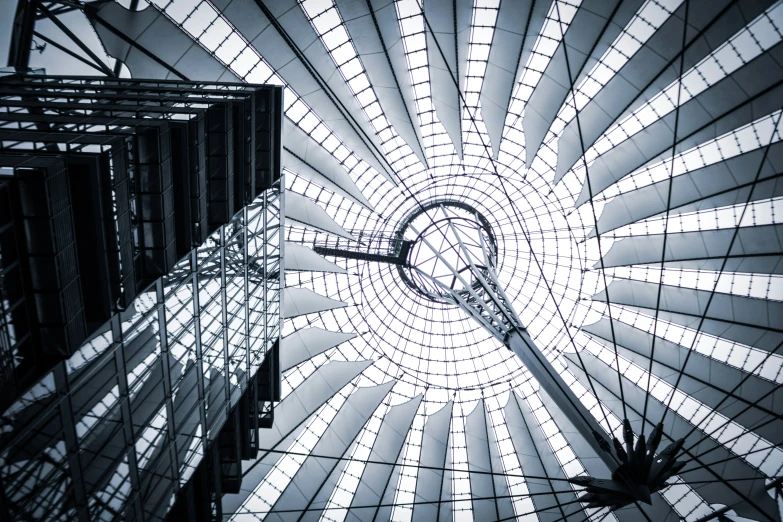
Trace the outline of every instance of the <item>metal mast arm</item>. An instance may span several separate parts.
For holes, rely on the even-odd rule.
[[[565,383],[560,375],[542,353],[524,329],[513,329],[508,332],[504,341],[507,347],[515,353],[555,403],[555,406],[563,412],[593,448],[612,474],[616,471],[620,463],[614,454],[607,434],[593,416]]]
[[[676,441],[655,458],[656,466],[651,465],[661,438],[662,425],[658,425],[647,442],[642,434],[634,446],[634,434],[627,420],[624,425],[625,448],[618,439],[611,437],[568,385],[531,338],[504,291],[496,275],[497,254],[492,244],[492,234],[483,218],[474,210],[444,203],[428,208],[435,211],[429,216],[430,222],[419,228],[409,221],[398,234],[401,239],[405,230],[410,230],[417,236],[401,269],[406,271],[415,290],[429,299],[458,306],[516,354],[540,385],[546,405],[560,411],[605,465],[611,478],[576,477],[571,481],[586,488],[586,494],[578,499],[589,507],[608,506],[614,509],[635,502],[652,503],[651,495],[665,485],[665,481],[679,470],[684,463],[674,460],[683,440]]]

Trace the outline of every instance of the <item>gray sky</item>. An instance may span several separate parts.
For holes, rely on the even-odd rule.
[[[30,68],[44,68],[48,74],[59,75],[98,75],[97,71],[87,66],[76,59],[62,52],[50,45],[46,45],[44,52],[32,51],[30,57]],[[106,57],[106,63],[112,68],[114,61],[107,57],[93,29],[84,14],[77,11],[58,16],[62,21],[77,35],[100,57]],[[17,4],[17,0],[0,0],[0,56],[1,66],[6,66],[8,62],[8,54],[10,46],[13,17]],[[62,44],[66,47],[86,57],[85,53],[78,49],[51,21],[45,19],[36,21],[36,31]]]
[[[8,52],[9,52],[10,39],[13,17],[16,8],[17,2],[16,0],[0,0],[0,58],[3,66],[7,65]]]

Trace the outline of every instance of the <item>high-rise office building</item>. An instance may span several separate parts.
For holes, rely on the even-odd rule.
[[[271,424],[274,392],[279,388],[279,371],[273,361],[280,334],[281,217],[284,207],[280,176],[282,91],[279,87],[181,82],[59,78],[10,74],[0,78],[2,135],[0,190],[3,195],[1,257],[3,390],[3,515],[11,518],[96,519],[121,517],[138,520],[160,519],[172,508],[185,515],[219,513],[221,494],[237,490],[241,479],[240,461],[257,455],[260,428]]]
[[[783,318],[781,199],[783,80],[783,0],[126,0],[73,3],[18,0],[9,11],[9,65],[64,76],[78,74],[149,81],[278,85],[284,90],[281,161],[285,221],[279,239],[284,258],[280,342],[272,345],[258,375],[281,375],[281,383],[250,387],[275,404],[269,429],[260,430],[255,456],[222,460],[238,421],[225,422],[218,451],[197,458],[200,469],[169,498],[171,520],[197,516],[227,520],[539,520],[551,522],[780,521],[783,510]],[[40,98],[24,100],[13,120],[41,126]],[[28,497],[45,498],[55,483],[42,478]],[[150,519],[144,493],[130,495],[143,505],[127,517]],[[26,457],[0,469],[4,488]],[[140,455],[142,473],[162,457]],[[12,147],[19,128],[3,134],[3,148]],[[57,134],[61,129],[34,128],[30,132]],[[149,487],[150,475],[141,475],[138,487]]]

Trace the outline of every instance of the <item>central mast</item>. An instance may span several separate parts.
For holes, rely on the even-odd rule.
[[[607,506],[616,509],[634,502],[651,503],[651,494],[666,486],[666,480],[678,472],[685,463],[675,460],[683,442],[682,438],[655,455],[662,436],[662,424],[657,425],[647,440],[641,435],[634,446],[634,435],[628,420],[624,420],[623,443],[609,435],[574,393],[531,338],[498,279],[498,251],[497,240],[487,220],[475,209],[465,204],[451,201],[437,201],[422,207],[406,219],[393,238],[360,238],[361,248],[346,244],[315,247],[316,252],[333,256],[396,264],[401,278],[409,288],[428,300],[457,306],[485,328],[492,335],[516,354],[552,401],[546,406],[559,408],[605,465],[612,479],[602,479],[584,476],[573,478],[570,482],[586,488],[585,494],[577,499],[591,507]]]

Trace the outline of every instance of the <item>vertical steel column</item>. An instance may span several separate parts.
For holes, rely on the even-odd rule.
[[[221,311],[222,334],[223,346],[223,378],[225,382],[224,397],[225,395],[225,403],[224,407],[227,420],[231,412],[231,393],[230,370],[230,353],[228,323],[228,302],[226,284],[226,229],[228,225],[223,224],[219,230],[220,287]]]
[[[282,315],[285,281],[285,238],[284,234],[285,228],[285,174],[281,170],[278,184],[278,201],[277,205],[278,225],[278,274],[279,274],[277,287],[278,297],[278,332],[277,336],[279,340],[282,335],[283,323]]]
[[[90,518],[86,493],[82,474],[81,461],[79,455],[79,445],[72,405],[71,401],[70,386],[64,361],[59,363],[53,368],[53,373],[56,391],[58,398],[58,411],[63,429],[63,439],[65,443],[66,456],[68,469],[72,484],[71,490],[78,515],[78,520],[82,522],[89,522]]]
[[[261,218],[263,223],[262,235],[263,239],[262,247],[263,251],[263,306],[264,312],[263,316],[264,326],[264,359],[267,356],[270,344],[269,327],[269,281],[269,265],[270,261],[269,250],[268,222],[270,213],[269,190],[263,192],[263,210]]]
[[[157,307],[157,315],[161,347],[161,357],[163,360],[162,368],[165,408],[166,408],[168,442],[167,444],[174,472],[174,487],[175,495],[179,493],[180,488],[179,473],[180,466],[176,449],[176,427],[174,423],[174,410],[171,383],[171,358],[168,343],[168,338],[165,299],[165,290],[162,277],[157,280],[155,284]]]
[[[243,304],[245,321],[244,322],[245,354],[246,367],[245,384],[243,389],[243,393],[249,388],[250,380],[254,375],[251,364],[252,360],[250,350],[251,350],[250,329],[250,311],[249,300],[250,296],[249,273],[249,221],[248,205],[242,208],[242,251],[243,263],[242,270],[243,278],[244,300]]]
[[[198,248],[193,248],[190,253],[191,281],[193,294],[194,330],[196,361],[198,404],[202,431],[201,435],[202,449],[202,453],[205,457],[208,453],[208,441],[207,436],[208,426],[206,412],[203,355],[203,349],[201,339],[201,331],[200,310],[198,260]]]
[[[144,512],[141,500],[141,489],[138,465],[135,447],[135,442],[130,405],[130,399],[129,388],[125,363],[125,341],[123,335],[121,319],[118,313],[111,317],[111,325],[114,342],[122,343],[121,349],[114,350],[114,358],[117,375],[119,398],[119,405],[121,416],[128,463],[129,478],[131,485],[131,491],[132,505],[126,504],[126,516],[128,516],[127,510],[133,510],[135,518],[129,518],[140,521],[144,520]]]

